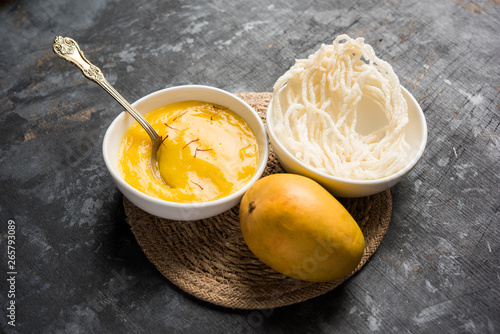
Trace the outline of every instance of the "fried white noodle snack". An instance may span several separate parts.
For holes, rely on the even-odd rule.
[[[320,171],[334,176],[357,180],[372,180],[389,176],[400,170],[407,164],[410,147],[406,142],[404,136],[405,127],[408,122],[408,113],[406,101],[402,94],[400,83],[390,64],[378,58],[370,45],[364,43],[364,38],[351,39],[348,35],[341,35],[330,45],[322,45],[320,49],[306,59],[300,59],[275,83],[272,102],[272,115],[275,126],[275,133],[281,143],[300,161]],[[360,121],[358,107],[362,99],[368,99],[381,110],[387,119],[384,126],[369,133],[360,133],[355,125]]]

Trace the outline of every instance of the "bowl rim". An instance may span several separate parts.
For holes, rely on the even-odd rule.
[[[152,92],[132,103],[134,107],[138,104],[159,94],[172,94],[180,90],[190,90],[194,89],[215,92],[226,96],[238,102],[251,112],[256,119],[262,133],[264,146],[263,149],[263,156],[259,155],[259,159],[256,171],[251,179],[241,188],[235,192],[227,196],[212,201],[204,202],[194,202],[186,203],[169,201],[153,197],[146,194],[133,187],[124,180],[115,168],[116,162],[112,162],[107,152],[108,147],[112,137],[112,130],[117,127],[122,118],[129,114],[125,110],[116,116],[108,127],[103,138],[102,151],[104,162],[109,172],[114,180],[119,183],[118,186],[126,189],[136,196],[141,198],[142,200],[149,201],[155,204],[180,209],[185,209],[205,207],[214,207],[236,199],[242,196],[250,187],[254,183],[261,177],[267,164],[269,153],[269,149],[267,131],[261,118],[254,109],[247,102],[235,95],[227,91],[215,87],[203,85],[181,85],[166,88]],[[253,127],[251,131],[255,132]],[[196,100],[195,96],[192,100]]]
[[[400,85],[404,98],[415,106],[419,117],[416,121],[420,123],[422,127],[422,137],[415,155],[404,168],[393,174],[382,178],[366,180],[356,180],[330,175],[316,169],[304,163],[291,154],[288,149],[285,148],[274,132],[274,123],[272,115],[272,98],[269,104],[266,113],[266,123],[269,136],[273,144],[277,145],[279,150],[283,152],[295,163],[301,167],[321,177],[332,181],[352,184],[353,185],[377,185],[385,183],[390,183],[400,178],[412,170],[423,155],[427,143],[428,131],[425,116],[420,106],[414,97],[406,88]]]

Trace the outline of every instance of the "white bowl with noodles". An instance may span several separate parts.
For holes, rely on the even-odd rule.
[[[273,149],[280,163],[287,172],[306,176],[318,182],[332,194],[337,197],[351,198],[369,196],[387,190],[396,184],[413,169],[423,154],[427,140],[427,127],[425,117],[419,105],[413,96],[403,87],[401,87],[402,93],[408,105],[408,116],[409,120],[405,132],[405,139],[410,146],[410,157],[406,166],[394,174],[382,178],[371,180],[356,180],[333,176],[319,171],[296,158],[293,154],[288,151],[275,134],[274,129],[272,103],[269,104],[266,118],[268,135]],[[358,118],[358,126],[368,129],[373,126],[377,126],[381,122],[371,113],[358,110],[364,117]],[[367,104],[365,104],[361,107],[367,109],[374,107]]]
[[[118,150],[121,142],[126,132],[135,121],[125,110],[117,116],[106,131],[103,142],[103,155],[106,166],[114,182],[123,195],[139,208],[155,216],[172,220],[187,221],[205,219],[222,213],[236,206],[250,186],[260,178],[267,164],[268,156],[268,140],[264,124],[254,109],[243,100],[228,92],[214,87],[195,85],[188,85],[169,88],[154,92],[131,104],[143,115],[157,108],[177,102],[193,100],[217,104],[226,107],[242,117],[245,122],[249,125],[256,137],[259,157],[255,174],[245,186],[234,193],[222,198],[208,202],[180,203],[167,201],[146,195],[125,182],[118,170]]]

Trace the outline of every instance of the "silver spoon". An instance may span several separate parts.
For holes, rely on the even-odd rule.
[[[53,46],[53,50],[56,55],[77,66],[88,79],[97,83],[105,90],[132,115],[137,122],[143,127],[150,137],[153,144],[151,158],[151,170],[155,178],[162,183],[166,184],[159,171],[157,159],[157,153],[162,141],[162,139],[145,118],[118,93],[109,83],[104,77],[101,70],[96,66],[90,63],[86,58],[76,42],[72,39],[68,37],[56,36]]]

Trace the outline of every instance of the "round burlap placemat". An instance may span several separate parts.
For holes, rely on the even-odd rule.
[[[391,216],[392,206],[391,192],[388,190],[375,195],[361,198],[339,199],[360,226],[365,238],[365,250],[361,261],[352,273],[340,279],[324,283],[316,283],[297,280],[278,273],[257,259],[245,244],[240,229],[238,211],[238,206],[215,217],[197,221],[181,222],[162,219],[142,211],[124,197],[124,204],[126,219],[136,239],[148,258],[165,277],[186,292],[200,299],[214,304],[237,309],[267,309],[289,305],[307,300],[332,290],[362,268],[378,247],[387,230]],[[272,93],[243,93],[236,94],[252,106],[265,121],[265,112]],[[263,176],[284,171],[270,147],[270,156]]]

